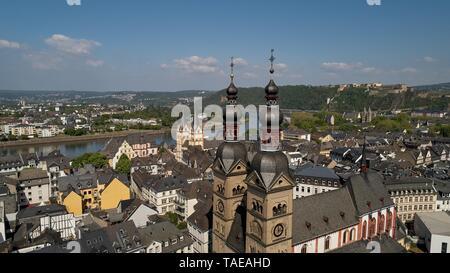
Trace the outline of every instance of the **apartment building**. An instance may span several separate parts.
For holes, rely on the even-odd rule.
[[[401,178],[390,178],[385,180],[385,184],[388,191],[397,208],[397,214],[400,220],[404,223],[413,221],[415,213],[426,212],[432,212],[436,210],[437,193],[433,185],[433,181],[427,178],[407,177],[403,177]]]

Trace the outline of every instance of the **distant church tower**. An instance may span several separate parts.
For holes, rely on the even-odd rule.
[[[233,224],[237,223],[236,219],[245,215],[245,194],[247,189],[245,182],[248,172],[247,150],[244,144],[238,142],[238,123],[240,118],[237,114],[236,107],[238,90],[234,84],[234,76],[233,72],[234,64],[232,57],[231,66],[231,82],[227,90],[227,105],[224,110],[224,115],[223,119],[224,125],[224,134],[225,142],[219,146],[214,163],[212,168],[214,173],[213,192],[213,209],[212,244],[213,252],[218,253],[233,253],[242,251],[244,250],[234,249],[230,241],[230,233]]]
[[[190,139],[191,131],[190,127],[188,126],[187,122],[182,124],[181,125],[178,130],[177,134],[176,145],[176,149],[175,156],[177,161],[180,162],[182,161],[183,147],[184,143]]]
[[[192,128],[192,121],[189,121],[182,124],[179,129],[177,133],[176,146],[175,157],[178,162],[182,162],[183,151],[187,149],[183,146],[186,142],[190,146],[200,146],[203,150],[204,146],[204,133],[202,123],[196,128]]]
[[[289,172],[289,163],[285,154],[281,151],[280,134],[280,130],[272,128],[272,121],[279,121],[279,125],[281,125],[283,118],[279,110],[278,99],[278,95],[279,89],[273,80],[274,68],[274,58],[272,50],[270,75],[271,73],[271,79],[265,90],[268,110],[266,115],[260,118],[263,133],[260,138],[261,149],[254,157],[251,164],[252,173],[245,179],[248,186],[246,205],[247,210],[246,223],[246,235],[245,252],[250,253],[293,253],[292,240],[293,190],[295,184]]]

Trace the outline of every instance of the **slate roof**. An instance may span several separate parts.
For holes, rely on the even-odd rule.
[[[110,139],[102,150],[101,152],[107,156],[109,158],[113,158],[117,152],[119,148],[123,143],[125,141],[132,146],[136,144],[144,144],[151,143],[152,148],[157,146],[154,141],[154,137],[151,135],[143,133],[138,133],[136,134],[132,134],[125,137],[119,137]]]
[[[53,166],[57,166],[61,169],[70,169],[71,167],[70,163],[70,159],[66,157],[58,150],[57,150],[50,153],[46,156],[41,159],[41,161],[46,161],[47,163],[47,167],[49,168]]]
[[[296,244],[316,238],[350,226],[358,224],[358,219],[357,212],[350,193],[347,187],[345,187],[337,190],[294,200],[293,217],[293,243]]]
[[[141,171],[137,171],[133,173],[133,181],[137,184],[139,188],[147,188],[152,190],[156,192],[160,192],[180,189],[187,185],[187,180],[183,177],[179,177],[175,176],[165,177],[158,175],[152,175],[148,173]]]
[[[94,174],[92,174],[88,173],[90,174],[78,175],[73,175],[69,176],[61,177],[58,178],[57,186],[59,191],[65,193],[69,193],[73,191],[77,193],[78,194],[80,194],[80,190],[89,189],[97,187],[97,176]]]
[[[30,207],[20,210],[18,214],[17,215],[17,220],[22,221],[28,218],[32,218],[40,216],[53,215],[57,215],[66,214],[67,212],[65,206],[56,204],[52,204],[50,205],[34,207]]]
[[[110,226],[100,229],[81,233],[81,238],[79,241],[81,245],[83,253],[120,253],[133,252],[143,248],[142,239],[137,229],[132,221],[125,222]]]
[[[312,165],[314,166],[308,166],[304,168],[299,168],[295,170],[293,174],[294,176],[313,177],[322,178],[326,179],[339,180],[339,178],[332,169],[327,168],[320,166],[316,166]]]
[[[396,178],[390,178],[392,177],[388,178],[384,181],[386,187],[389,191],[406,190],[434,190],[433,184],[434,184],[433,180],[427,178],[419,177],[402,177],[398,179]]]
[[[201,201],[195,205],[194,208],[194,213],[190,214],[192,215],[187,218],[187,221],[203,232],[207,232],[208,231],[212,228],[213,212],[212,202],[205,202]]]
[[[356,208],[359,214],[363,215],[370,212],[374,210],[378,210],[384,208],[388,206],[393,206],[394,204],[388,192],[383,183],[383,177],[379,174],[370,170],[369,172],[358,175],[352,176],[349,181],[346,185],[348,187]]]
[[[285,176],[290,177],[289,163],[286,155],[280,151],[273,152],[259,151],[254,157],[251,164],[252,168],[257,174],[262,181],[266,188],[270,188],[269,187],[275,179],[278,179],[280,175],[284,174]]]
[[[5,214],[10,214],[15,213],[18,211],[18,207],[16,194],[10,194],[6,195],[0,196],[0,202],[3,202],[4,204]]]
[[[39,169],[25,169],[19,172],[18,173],[18,180],[21,182],[31,180],[45,179],[49,179],[49,177],[46,171]]]
[[[407,253],[406,249],[403,247],[396,241],[392,238],[386,235],[382,235],[372,240],[380,244],[381,250],[380,250],[382,254],[393,253]],[[329,252],[330,253],[370,253],[374,250],[366,248],[370,241],[364,240],[362,241],[358,241],[342,247]]]
[[[162,253],[172,253],[179,249],[183,248],[192,244],[193,242],[188,232],[180,230],[174,225],[168,221],[164,221],[149,225],[146,227],[139,229],[139,233],[143,240],[146,246],[155,241],[162,243]],[[163,242],[169,242],[169,246],[167,248]],[[174,245],[172,242],[172,240],[178,240]],[[183,238],[181,241],[181,237]]]

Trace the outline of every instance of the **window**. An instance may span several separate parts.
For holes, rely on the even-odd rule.
[[[329,250],[330,248],[330,242],[331,238],[328,236],[327,238],[326,236],[325,243],[325,251]]]
[[[343,239],[343,244],[346,244],[348,240],[349,236],[349,231],[348,230],[344,232]]]
[[[367,221],[364,221],[362,229],[362,239],[366,239],[367,235]]]
[[[356,238],[356,231],[354,227],[350,232],[350,241],[354,241]]]
[[[370,220],[369,229],[369,238],[373,238],[376,234],[377,222],[375,218],[373,218]]]
[[[301,253],[306,254],[307,252],[307,245],[306,244],[302,246]]]
[[[385,220],[385,216],[381,214],[382,215],[379,215],[378,231],[377,234],[379,234],[383,233],[385,229],[384,230]]]
[[[446,254],[447,252],[448,247],[448,243],[442,243],[441,249],[441,253]]]
[[[392,221],[393,215],[391,211],[388,211],[386,219],[386,232],[389,233],[392,227]]]

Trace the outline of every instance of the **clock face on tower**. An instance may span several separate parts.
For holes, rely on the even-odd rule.
[[[281,237],[283,234],[284,230],[284,226],[281,224],[279,224],[275,226],[274,232],[274,236],[277,237]]]
[[[225,212],[224,211],[224,205],[222,201],[220,199],[217,204],[218,211],[221,213]]]

